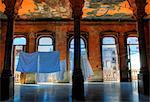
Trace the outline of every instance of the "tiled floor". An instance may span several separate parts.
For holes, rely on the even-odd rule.
[[[85,83],[85,96],[86,102],[150,102],[150,98],[145,96],[141,96],[141,98],[139,98],[137,87],[137,83],[120,83],[108,82],[110,83],[104,82],[106,83],[99,82],[96,83]],[[14,102],[72,102],[71,95],[71,88],[72,88],[71,84],[67,83],[69,84],[35,84],[29,85],[31,84],[25,85],[15,85],[15,93]]]

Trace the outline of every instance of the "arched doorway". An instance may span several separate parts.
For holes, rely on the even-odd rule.
[[[37,50],[39,52],[49,52],[54,51],[54,44],[53,37],[49,36],[40,36],[42,37],[38,37],[40,38],[36,40],[38,40],[37,43],[38,43]],[[37,83],[44,83],[55,82],[56,80],[56,74],[54,73],[37,73],[36,79]]]
[[[74,70],[73,69],[74,63],[74,39],[73,37],[70,41],[69,46],[69,57],[70,61],[69,59],[70,65],[70,71]],[[83,38],[80,38],[80,42],[81,52],[81,57],[83,54],[87,54],[87,49],[85,41]]]
[[[106,81],[120,81],[120,77],[118,65],[118,53],[116,43],[116,41],[114,37],[104,37],[102,40],[102,57],[103,73],[103,80]]]
[[[14,48],[13,53],[13,60],[14,58],[13,62],[13,66],[14,72],[13,70],[14,73],[15,83],[20,83],[21,79],[20,78],[21,72],[16,71],[17,65],[19,60],[19,56],[20,52],[25,51],[26,43],[26,38],[24,37],[17,37],[13,39],[13,50]]]
[[[88,81],[89,76],[94,74],[93,73],[93,72],[89,62],[88,59],[87,44],[87,40],[86,42],[85,38],[81,37],[80,40],[81,54],[81,67],[84,78],[84,81]],[[74,38],[71,38],[69,44],[69,64],[70,78],[70,82],[72,82],[72,74],[74,67]]]
[[[128,37],[127,40],[127,46],[128,60],[129,74],[132,81],[138,80],[138,76],[137,75],[139,74],[140,68],[140,60],[139,49],[139,45],[138,38],[136,37]]]

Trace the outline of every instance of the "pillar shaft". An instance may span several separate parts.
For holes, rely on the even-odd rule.
[[[137,29],[139,36],[139,47],[140,57],[140,61],[141,67],[139,77],[139,92],[146,95],[150,95],[149,88],[150,90],[150,82],[149,84],[150,80],[148,66],[148,62],[146,54],[146,44],[145,39],[144,26],[144,22],[142,17],[141,19],[137,19]]]
[[[75,17],[74,20],[74,67],[72,79],[73,83],[72,90],[72,98],[76,100],[84,100],[84,81],[82,72],[81,67],[80,58],[81,54],[80,50],[81,52],[80,43],[80,15],[79,17]]]
[[[72,99],[74,100],[78,100],[83,101],[84,99],[84,81],[80,63],[80,55],[81,57],[80,50],[81,52],[80,43],[80,19],[82,16],[82,10],[84,2],[84,0],[79,0],[81,1],[75,0],[70,0],[73,12],[74,24],[74,67],[72,79]]]
[[[0,92],[1,97],[0,100],[6,100],[12,97],[14,93],[14,78],[13,78],[11,66],[12,52],[13,36],[14,19],[13,15],[10,14],[8,17],[7,22],[7,30],[6,35],[5,48],[4,63],[4,67],[2,73],[2,75],[0,80],[1,82],[0,81],[1,88],[0,88],[1,90],[1,94]]]
[[[120,34],[119,37],[119,51],[120,65],[120,81],[123,82],[128,82],[129,81],[129,77],[128,74],[129,76],[128,67],[128,63],[127,48],[127,40],[126,36],[123,35],[125,34]]]
[[[9,15],[11,16],[8,16],[7,29],[6,35],[5,48],[4,64],[4,68],[2,72],[2,77],[4,74],[4,76],[6,75],[9,76],[7,75],[11,76],[12,75],[11,70],[11,57],[12,51],[13,37],[13,31],[14,23],[14,19],[13,15]]]
[[[145,40],[144,27],[144,23],[142,18],[140,19],[138,19],[137,22],[137,29],[139,36],[139,44],[140,56],[141,68],[141,72],[148,72],[148,66],[146,52],[146,44]]]
[[[22,0],[5,0],[3,1],[6,7],[5,8],[5,12],[4,12],[7,16],[7,29],[6,36],[5,47],[4,64],[2,74],[0,80],[0,90],[1,88],[0,95],[0,100],[10,100],[8,99],[13,98],[14,94],[14,78],[12,74],[11,63],[12,56],[13,54],[12,55],[13,50],[12,52],[13,38],[13,31],[15,18],[16,14],[17,16],[18,10],[20,7],[22,3]]]

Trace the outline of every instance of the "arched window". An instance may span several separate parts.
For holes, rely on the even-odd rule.
[[[14,73],[15,79],[15,83],[20,83],[20,72],[17,72],[16,69],[19,59],[19,55],[21,51],[25,51],[26,43],[26,38],[24,37],[16,37],[18,38],[14,38],[13,41],[13,45],[14,51],[13,56],[14,60],[13,61]]]
[[[104,81],[117,81],[121,80],[119,78],[120,74],[117,72],[119,72],[118,69],[119,71],[118,64],[118,54],[117,49],[116,42],[114,37],[104,37],[102,40],[102,55],[103,69]]]
[[[70,57],[70,61],[73,65],[74,55],[74,39],[75,38],[71,39],[69,46],[69,53]],[[83,54],[87,54],[87,50],[85,40],[82,38],[80,38],[80,42],[81,52],[81,57]],[[73,66],[72,64],[71,66]]]
[[[54,48],[53,39],[50,37],[41,37],[40,39],[39,37],[38,44],[38,51],[41,52],[49,52],[54,50]]]
[[[80,38],[80,44],[81,50],[81,54],[86,51],[87,47],[86,46],[85,40],[82,38]],[[70,47],[70,51],[74,51],[74,39],[75,38],[71,39],[69,49]]]
[[[69,43],[69,62],[70,68],[69,66],[70,70],[70,76],[73,76],[71,75],[73,70],[74,64],[74,38],[72,38]],[[85,39],[81,37],[80,40],[81,54],[81,56],[86,54],[87,56],[87,49]],[[72,79],[73,78],[70,78],[70,82]]]
[[[130,76],[132,80],[138,80],[137,74],[139,73],[140,69],[140,60],[139,49],[139,45],[138,38],[136,37],[128,37],[127,40],[127,46],[128,58],[129,62],[128,60],[128,66],[131,73],[129,74],[132,76]]]
[[[40,37],[38,40],[38,49],[37,47],[38,52],[49,52],[54,51],[54,46],[53,42],[54,42],[51,36],[42,36],[44,37]],[[56,73],[37,73],[37,81],[36,79],[37,83],[44,83],[55,82],[56,80]]]

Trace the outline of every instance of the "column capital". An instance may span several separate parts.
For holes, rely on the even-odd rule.
[[[73,17],[77,17],[75,18],[80,17],[81,18],[83,13],[82,10],[82,9],[84,6],[84,0],[69,0],[71,4],[71,6],[73,13]]]
[[[136,20],[143,19],[143,18],[146,14],[145,9],[146,4],[147,6],[146,0],[128,0],[130,6],[133,12],[133,14]]]
[[[18,13],[18,11],[20,8],[23,1],[24,0],[3,0],[3,4],[4,3],[6,7],[5,8],[5,12],[4,13],[8,16],[6,17],[10,17],[15,18],[15,17]]]

